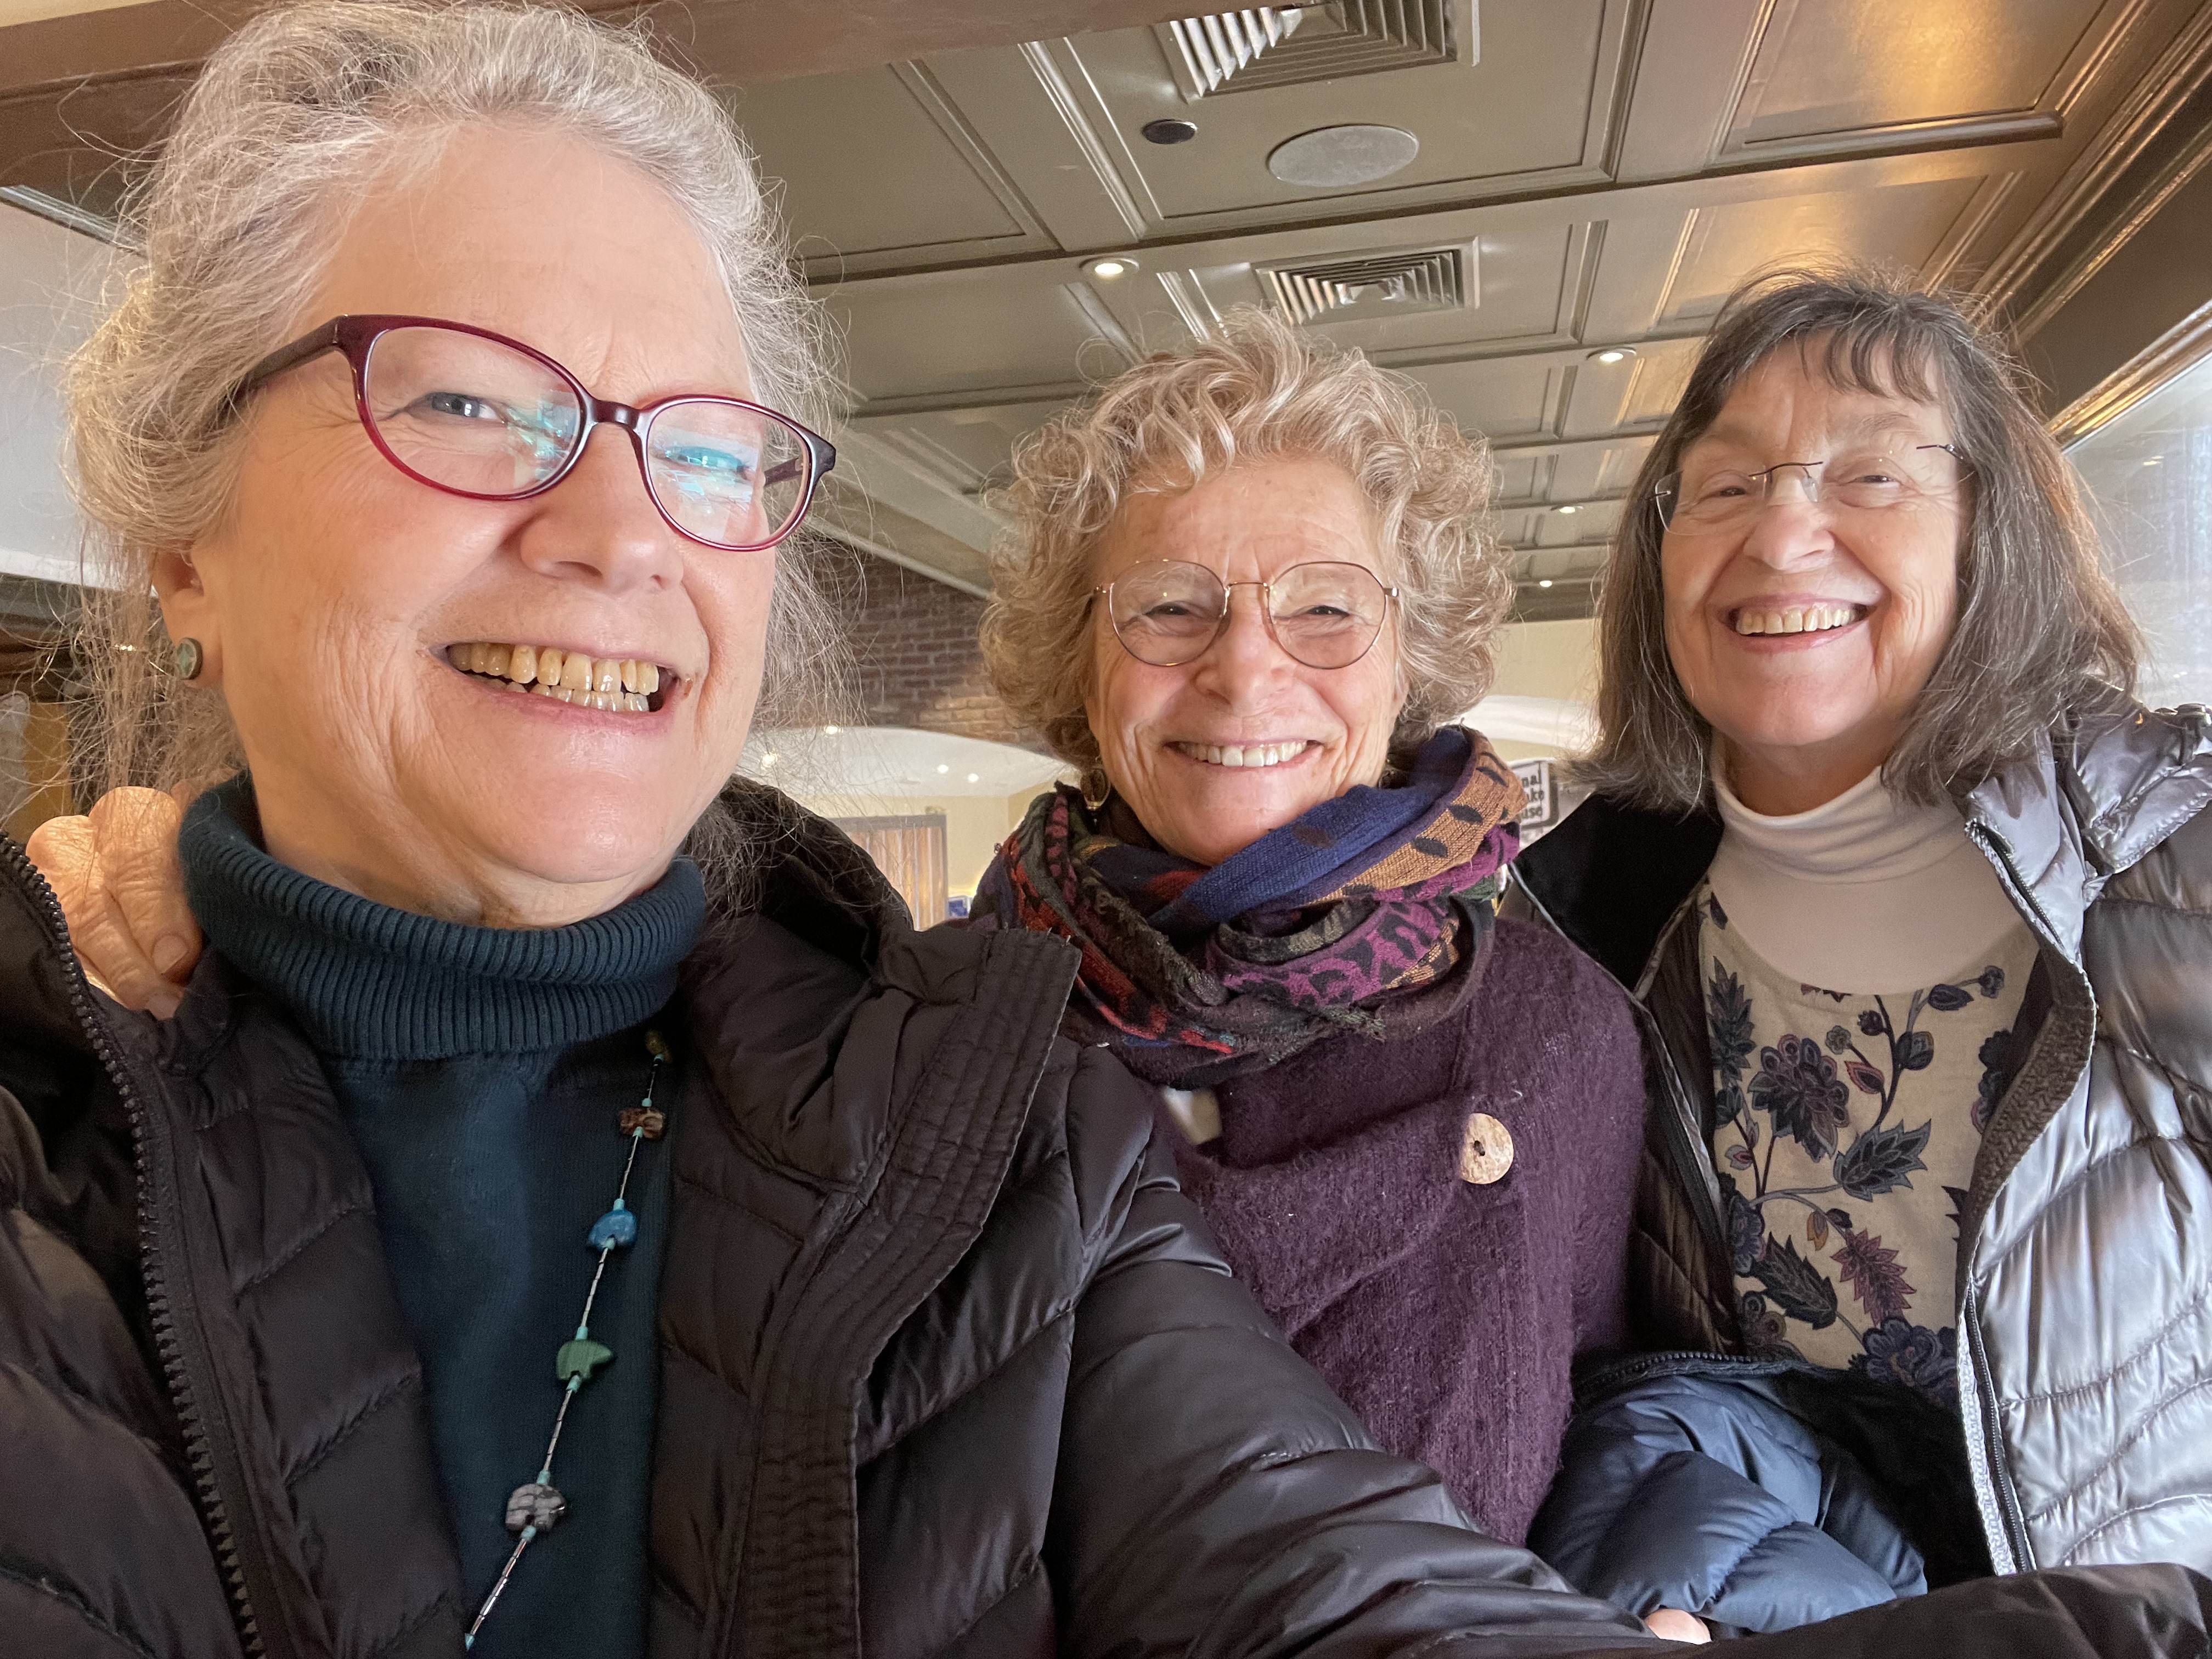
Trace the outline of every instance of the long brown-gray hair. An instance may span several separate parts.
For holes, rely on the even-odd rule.
[[[1692,810],[1707,798],[1710,726],[1686,697],[1667,650],[1660,554],[1662,530],[1653,492],[1752,371],[1785,348],[1800,351],[1807,370],[1838,387],[1941,405],[1970,467],[1970,529],[1959,561],[1956,625],[1883,769],[1885,781],[1905,799],[1930,803],[1953,797],[2027,755],[2068,710],[2101,691],[2133,690],[2141,637],[2103,568],[2072,469],[2033,410],[2026,374],[1996,330],[1966,305],[1867,267],[1782,269],[1747,282],[1723,307],[1677,406],[1642,467],[1611,549],[1598,606],[1600,744],[1577,772],[1595,790],[1653,810]]]

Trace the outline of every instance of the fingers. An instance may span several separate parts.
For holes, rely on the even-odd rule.
[[[1686,1611],[1662,1607],[1644,1618],[1644,1622],[1655,1635],[1677,1642],[1695,1644],[1709,1644],[1712,1639],[1709,1630],[1702,1620]]]
[[[61,900],[75,946],[90,974],[121,1003],[166,1018],[173,1012],[200,950],[200,933],[184,902],[175,839],[182,809],[173,797],[152,789],[112,791],[95,805],[89,817],[52,819],[34,834],[27,850]]]

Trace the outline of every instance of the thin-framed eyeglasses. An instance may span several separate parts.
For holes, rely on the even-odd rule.
[[[565,367],[537,349],[487,330],[440,319],[399,315],[343,315],[278,349],[254,366],[229,394],[233,406],[274,377],[331,349],[343,353],[351,368],[358,417],[374,446],[399,471],[435,489],[477,501],[519,501],[550,491],[574,468],[596,427],[618,427],[630,438],[649,496],[668,526],[689,539],[726,551],[757,551],[774,546],[804,517],[818,482],[836,464],[834,446],[788,417],[744,398],[682,393],[640,407],[595,398]]]
[[[1863,449],[1820,461],[1784,461],[1758,471],[1724,467],[1688,469],[1668,474],[1653,487],[1653,499],[1663,527],[1681,533],[1707,533],[1738,526],[1795,486],[1808,503],[1829,502],[1855,511],[1879,511],[1954,495],[1971,466],[1960,448],[1946,442],[1893,450]]]
[[[1257,587],[1262,617],[1275,642],[1297,662],[1319,670],[1348,667],[1367,655],[1400,595],[1365,566],[1350,562],[1312,562],[1290,567],[1267,581],[1227,583],[1205,566],[1182,561],[1152,561],[1132,567],[1091,592],[1104,598],[1110,623],[1122,647],[1140,662],[1163,667],[1183,665],[1202,656],[1227,628],[1231,593],[1236,587]]]

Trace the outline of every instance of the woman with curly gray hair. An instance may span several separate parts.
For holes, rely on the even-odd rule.
[[[1627,1000],[1582,956],[1539,931],[1492,918],[1498,877],[1517,849],[1518,781],[1480,736],[1450,722],[1481,696],[1511,584],[1487,521],[1488,454],[1395,377],[1260,313],[1244,313],[1195,347],[1139,364],[1022,445],[1006,498],[1018,525],[983,624],[986,654],[1001,693],[1085,779],[1039,799],[981,884],[982,926],[1040,930],[1078,943],[1084,958],[1066,1027],[1157,1086],[1178,1126],[1178,1165],[1233,1264],[1304,1354],[1392,1449],[1431,1462],[1486,1530],[1519,1540],[1552,1480],[1577,1355],[1620,1345],[1630,1199],[1644,1109],[1638,1043]]]

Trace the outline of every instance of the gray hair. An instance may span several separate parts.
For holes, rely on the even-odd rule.
[[[1743,285],[1724,305],[1677,405],[1643,465],[1612,544],[1599,600],[1600,744],[1577,772],[1593,789],[1655,810],[1691,811],[1707,799],[1711,727],[1686,697],[1667,652],[1660,555],[1662,530],[1652,492],[1752,371],[1785,347],[1836,387],[1941,405],[1970,467],[1971,527],[1959,561],[1956,625],[1882,770],[1886,783],[1905,798],[1929,804],[1956,796],[2028,754],[2070,710],[2112,689],[2132,690],[2141,638],[2102,565],[2072,469],[2035,413],[2026,374],[1996,331],[1960,301],[1921,290],[1881,270],[1849,266],[1777,270]]]
[[[320,278],[343,223],[340,204],[372,180],[431,156],[459,129],[485,124],[559,131],[635,167],[664,190],[708,249],[738,318],[758,398],[818,427],[823,373],[819,328],[744,143],[711,93],[654,58],[644,36],[550,7],[385,0],[316,0],[259,15],[209,58],[160,157],[125,204],[124,234],[143,252],[116,306],[71,364],[68,405],[77,491],[107,591],[90,593],[76,643],[95,718],[82,724],[90,781],[195,789],[243,764],[236,734],[219,696],[180,687],[167,670],[170,648],[149,590],[156,551],[190,544],[219,520],[235,485],[244,422],[233,417],[228,395],[249,368],[283,343]],[[763,716],[830,701],[837,683],[836,629],[799,556],[782,560],[771,611]]]
[[[995,690],[1060,757],[1083,769],[1097,765],[1100,750],[1084,710],[1093,657],[1086,646],[1093,553],[1123,501],[1146,491],[1187,489],[1243,459],[1302,455],[1342,465],[1376,511],[1392,580],[1399,588],[1399,648],[1407,698],[1392,746],[1400,756],[1480,699],[1492,680],[1493,638],[1513,599],[1508,559],[1487,521],[1492,470],[1486,447],[1425,403],[1406,380],[1306,337],[1274,314],[1245,307],[1229,315],[1218,335],[1181,353],[1156,355],[1107,384],[1094,401],[1061,414],[1017,447],[1012,483],[999,496],[1016,530],[994,562],[994,592],[982,621],[982,649]]]

